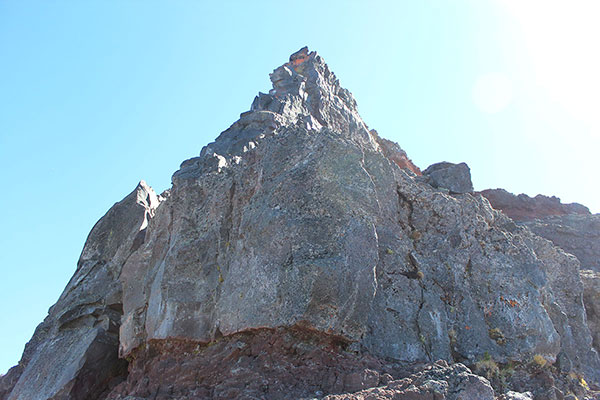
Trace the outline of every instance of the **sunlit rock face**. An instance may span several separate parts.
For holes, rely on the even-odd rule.
[[[200,157],[186,161],[174,175],[171,193],[149,225],[148,241],[126,262],[121,277],[124,287],[124,317],[121,332],[121,356],[125,356],[147,340],[180,337],[203,341],[249,329],[304,324],[348,339],[372,353],[406,361],[445,359],[476,360],[487,352],[499,360],[524,360],[538,353],[568,369],[597,365],[597,355],[592,351],[581,298],[582,288],[576,261],[559,252],[490,207],[488,200],[467,193],[451,196],[419,180],[385,154],[376,137],[360,118],[352,95],[342,87],[318,54],[303,49],[271,74],[273,90],[256,98],[250,110],[202,151]],[[503,336],[489,335],[500,330]],[[566,291],[580,296],[564,296]]]
[[[163,388],[152,392],[134,379],[142,379],[145,366],[139,356],[159,362],[169,343],[186,343],[182,361],[194,354],[190,343],[201,346],[230,339],[241,333],[301,329],[335,339],[346,351],[404,364],[443,361],[473,363],[489,356],[498,362],[528,362],[538,354],[564,371],[582,373],[592,382],[598,381],[600,365],[586,321],[578,262],[490,206],[488,200],[477,194],[432,187],[398,146],[380,137],[362,121],[352,94],[343,88],[320,56],[304,47],[271,74],[273,90],[258,95],[247,112],[195,158],[185,161],[173,176],[171,189],[159,198],[151,194],[132,223],[126,211],[104,235],[91,235],[81,259],[97,253],[102,261],[84,261],[50,315],[79,309],[79,299],[66,306],[62,299],[74,297],[72,286],[103,288],[94,299],[81,300],[81,304],[100,304],[101,311],[82,312],[86,326],[76,335],[88,335],[109,308],[121,315],[105,328],[118,341],[120,358],[131,360],[129,379],[114,390],[111,398],[124,398],[139,389],[138,398],[156,398]],[[77,361],[90,345],[80,340],[77,345],[47,358],[46,369]],[[38,386],[40,367],[30,362],[8,399],[28,398],[22,392],[31,382]],[[50,378],[42,398],[50,398],[63,389],[66,398],[73,398],[67,378],[89,377],[75,370],[62,380]],[[33,340],[51,349],[56,334],[36,333]],[[91,382],[110,392],[115,382],[91,378]],[[471,372],[451,367],[447,376]],[[488,382],[473,378],[482,390],[487,390]],[[175,388],[178,374],[173,373],[169,384]],[[241,354],[227,347],[222,354]]]
[[[600,270],[600,214],[591,214],[587,208],[577,203],[563,204],[558,198],[539,195],[533,198],[522,194],[517,196],[499,188],[480,192],[489,200],[492,205],[513,218],[520,225],[528,228],[533,233],[551,241],[555,245],[565,252],[576,257],[582,267],[580,273],[584,288],[584,303],[586,311],[588,325],[594,339],[594,347],[600,350],[600,278],[597,274]]]

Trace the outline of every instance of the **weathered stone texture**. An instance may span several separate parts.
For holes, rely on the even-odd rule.
[[[526,361],[538,353],[550,360],[559,360],[562,369],[584,370],[597,380],[598,355],[592,351],[581,298],[578,263],[491,208],[487,200],[470,194],[449,196],[420,181],[385,156],[377,140],[360,119],[350,94],[344,91],[318,55],[303,50],[271,75],[275,89],[256,98],[251,110],[203,150],[200,157],[186,161],[174,175],[171,196],[160,206],[149,227],[148,241],[125,264],[121,278],[124,284],[124,319],[121,331],[121,356],[125,356],[148,340],[180,337],[209,342],[215,338],[251,328],[291,326],[300,322],[358,343],[374,354],[409,362],[439,359],[477,361],[487,352],[500,361]]]

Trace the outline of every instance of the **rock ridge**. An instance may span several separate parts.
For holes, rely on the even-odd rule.
[[[554,196],[550,197],[542,195],[538,195],[532,198],[524,194],[515,195],[503,189],[487,189],[480,193],[489,200],[492,206],[496,209],[501,210],[508,216],[516,221],[525,221],[553,216],[568,215],[587,215],[591,214],[588,208],[580,204],[576,203],[565,204],[561,203],[560,199]]]

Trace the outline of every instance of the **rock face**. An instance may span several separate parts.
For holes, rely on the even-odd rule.
[[[122,307],[122,289],[118,279],[123,265],[129,256],[143,243],[147,225],[159,202],[153,190],[142,181],[133,192],[120,202],[114,205],[94,227],[88,237],[77,266],[77,270],[57,302],[49,311],[49,315],[37,328],[32,339],[27,345],[19,365],[8,373],[13,387],[6,388],[3,398],[12,399],[100,399],[103,393],[122,380],[126,374],[127,362],[118,359],[119,330]]]
[[[114,389],[109,398],[115,400],[124,399],[131,395],[135,398],[178,399],[207,398],[222,399],[249,398],[284,399],[310,397],[322,398],[326,393],[357,393],[352,396],[326,396],[326,400],[344,398],[361,399],[368,395],[378,395],[370,398],[402,398],[419,395],[419,399],[430,399],[435,395],[440,399],[494,399],[494,393],[487,379],[475,375],[462,364],[449,365],[441,359],[432,365],[423,366],[419,372],[413,373],[397,364],[367,355],[359,356],[344,350],[347,343],[340,338],[301,328],[284,329],[279,328],[240,333],[216,340],[209,346],[187,341],[154,341],[137,353],[132,365],[129,379]]]
[[[568,253],[575,255],[579,260],[583,269],[589,269],[600,272],[600,214],[568,214],[570,215],[554,216],[527,221],[523,221],[522,224],[528,227],[534,233],[551,241]]]
[[[455,164],[447,162],[441,162],[429,166],[422,174],[428,178],[428,182],[434,187],[448,189],[450,193],[459,194],[472,192],[473,188],[469,166],[465,163]]]
[[[302,49],[271,74],[272,91],[258,95],[247,112],[195,158],[185,161],[173,176],[169,195],[161,201],[144,186],[112,209],[91,232],[76,274],[25,352],[25,369],[8,398],[79,398],[83,379],[93,393],[84,398],[236,398],[236,383],[252,381],[250,398],[319,397],[384,385],[382,392],[357,394],[355,398],[383,398],[397,391],[395,398],[492,399],[493,393],[487,381],[459,365],[441,364],[401,384],[381,359],[400,365],[419,365],[439,360],[472,364],[491,356],[495,362],[528,364],[536,354],[564,373],[582,373],[589,382],[600,382],[600,363],[586,321],[578,261],[492,208],[485,198],[466,189],[462,165],[431,169],[429,176],[450,176],[451,196],[425,183],[404,152],[369,129],[359,116],[354,98],[339,82],[318,54]],[[119,322],[119,357],[131,361],[125,382],[115,352]],[[328,370],[335,373],[319,388],[301,377],[313,373],[321,379]],[[106,351],[94,352],[92,343],[107,343]],[[288,383],[283,389],[270,374]],[[413,387],[425,394],[414,398]],[[328,358],[322,355],[325,347],[333,354]],[[218,372],[219,362],[230,368]],[[109,358],[96,363],[100,353]],[[282,368],[297,372],[286,375]]]
[[[409,159],[407,153],[397,144],[389,140],[380,137],[377,132],[373,128],[370,132],[379,145],[381,151],[386,158],[395,163],[402,169],[410,171],[416,175],[421,177],[422,173],[421,170]]]
[[[520,225],[528,227],[532,232],[548,240],[566,252],[577,257],[581,265],[581,276],[584,288],[584,300],[589,328],[592,334],[594,348],[600,351],[600,279],[598,275],[600,268],[600,214],[591,214],[587,208],[576,203],[570,204],[562,204],[558,198],[539,195],[534,198],[523,195],[516,196],[500,189],[482,191],[481,193],[490,200],[491,204],[516,220]]]
[[[569,215],[590,215],[589,209],[581,204],[575,203],[565,204],[561,203],[559,198],[540,195],[532,198],[524,194],[516,195],[510,193],[503,189],[488,189],[479,193],[489,200],[490,204],[496,209],[501,210],[508,216],[516,221],[524,221],[552,216]]]
[[[593,342],[594,347],[598,350],[600,350],[600,273],[588,270],[581,270],[581,276],[584,288],[584,302],[586,309],[589,327],[592,334]]]

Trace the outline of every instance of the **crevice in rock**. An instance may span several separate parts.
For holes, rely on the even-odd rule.
[[[118,359],[118,349],[113,346],[112,338],[106,338],[102,337],[89,348],[86,354],[86,364],[76,380],[70,393],[70,399],[75,400],[97,400],[102,399],[116,386],[127,379],[128,367],[128,362],[122,359]],[[100,370],[94,368],[97,363],[107,364],[109,368],[103,368]]]
[[[432,359],[430,346],[427,342],[427,338],[423,333],[421,329],[419,321],[421,313],[425,303],[424,294],[425,289],[423,284],[420,282],[421,292],[421,297],[418,310],[416,314],[415,320],[415,324],[419,340],[424,350],[429,361],[432,362]]]
[[[381,207],[378,196],[377,186],[372,176],[368,171],[365,166],[365,152],[363,146],[359,144],[357,144],[357,145],[361,151],[361,160],[360,165],[362,169],[368,177],[372,185],[375,196],[375,200],[377,205],[379,214],[381,214]]]
[[[408,227],[401,218],[399,221],[400,225],[404,225],[405,229],[410,231],[410,235],[416,230],[413,224],[413,219],[414,207],[412,202],[408,198],[401,190],[400,186],[398,184],[396,191],[398,196],[399,202],[399,207],[402,209],[407,209],[408,213],[407,214],[407,221]]]
[[[232,218],[233,218],[234,203],[234,199],[236,191],[236,183],[234,178],[229,191],[228,198],[228,203],[226,211],[223,217],[223,221],[220,230],[220,234],[222,241],[221,245],[224,247],[223,251],[227,251],[230,244],[231,236],[231,232],[233,224]]]
[[[424,275],[422,271],[420,271],[419,263],[418,261],[412,252],[408,252],[407,259],[409,263],[412,268],[410,271],[402,271],[398,273],[410,279],[415,279],[419,280],[423,279]]]
[[[134,253],[144,242],[147,229],[148,228],[144,228],[139,231],[135,237],[133,241],[132,245],[130,249],[130,255]]]

